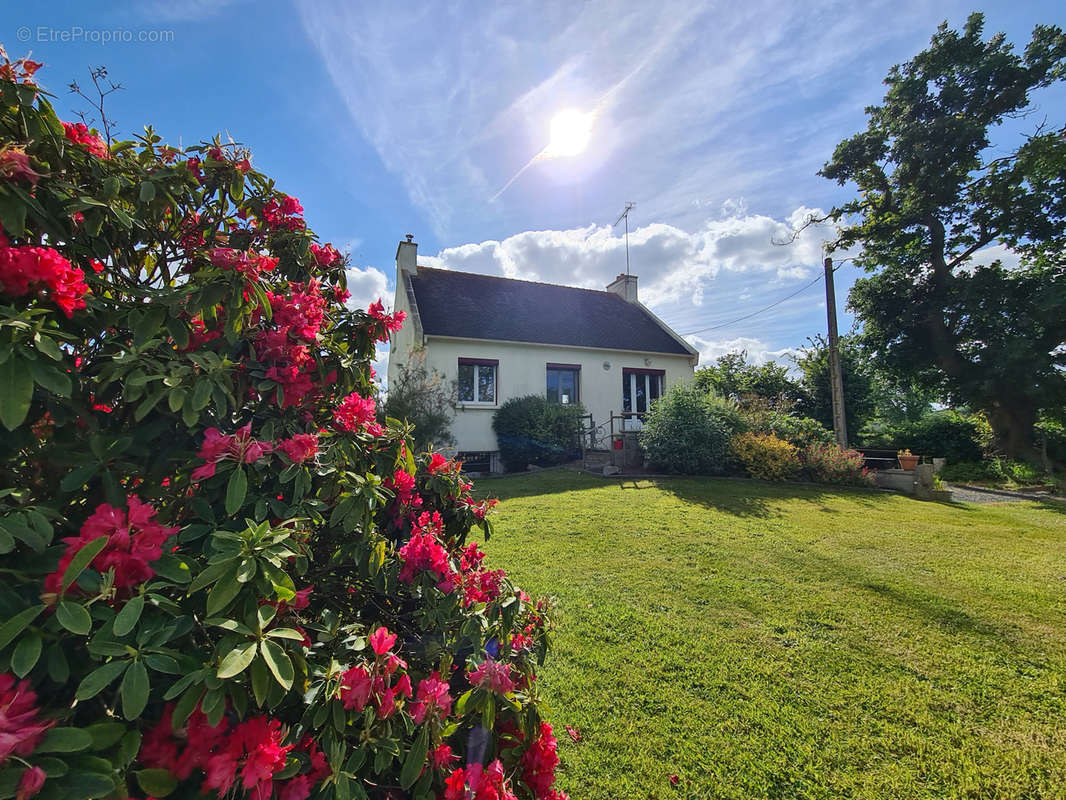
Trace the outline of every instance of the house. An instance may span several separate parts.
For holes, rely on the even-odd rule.
[[[499,471],[498,447],[492,427],[493,412],[509,398],[542,393],[555,403],[582,403],[594,426],[610,425],[612,416],[627,412],[626,428],[638,427],[650,403],[673,385],[691,379],[699,353],[637,300],[637,276],[621,275],[601,291],[417,266],[417,245],[409,234],[397,247],[395,309],[407,312],[407,323],[392,337],[387,371],[390,383],[415,348],[424,348],[425,365],[456,384],[458,402],[452,427],[455,454],[473,471]]]

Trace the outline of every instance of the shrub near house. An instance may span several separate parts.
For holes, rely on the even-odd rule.
[[[403,321],[375,305],[367,312],[345,311],[344,261],[332,246],[315,244],[298,203],[252,169],[245,153],[216,143],[177,151],[153,134],[109,147],[86,127],[61,123],[33,82],[34,62],[9,62],[0,51],[0,419],[0,569],[0,797],[72,799],[99,797],[233,795],[294,800],[316,797],[554,798],[555,739],[538,710],[533,668],[548,647],[549,611],[485,565],[470,530],[489,531],[488,502],[474,500],[454,462],[413,452],[401,429],[376,423],[370,368],[376,345]]]

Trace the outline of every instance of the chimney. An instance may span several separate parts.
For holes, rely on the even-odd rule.
[[[417,270],[417,243],[413,241],[413,234],[406,234],[405,241],[399,242],[396,254],[397,275],[398,280],[403,272],[414,274]]]
[[[638,302],[637,286],[637,276],[624,274],[619,274],[613,282],[607,285],[606,290],[617,294],[628,302],[634,303]]]

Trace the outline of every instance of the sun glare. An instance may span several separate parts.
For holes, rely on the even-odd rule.
[[[594,114],[581,112],[575,109],[568,109],[557,113],[550,123],[550,142],[543,152],[544,157],[570,157],[578,155],[585,150],[590,139],[594,120]]]

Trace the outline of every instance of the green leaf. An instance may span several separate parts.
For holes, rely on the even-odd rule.
[[[168,309],[160,304],[150,306],[148,310],[141,318],[134,330],[133,347],[141,347],[155,336],[160,333],[168,313]]]
[[[12,356],[0,365],[0,422],[11,432],[24,421],[30,407],[33,393],[33,380],[28,363],[21,358]]]
[[[217,580],[228,572],[234,571],[233,559],[210,565],[197,575],[195,579],[191,582],[188,588],[188,593],[192,594],[204,588]]]
[[[160,558],[150,564],[157,574],[176,583],[188,583],[192,577],[192,573],[188,564],[185,560],[180,557],[169,554],[165,554]]]
[[[269,679],[270,679],[269,673],[264,661],[262,659],[258,659],[253,662],[251,670],[251,683],[257,706],[262,707],[270,687]]]
[[[279,645],[265,638],[261,643],[261,652],[264,660],[277,681],[285,690],[291,689],[294,677],[294,672],[291,661],[283,649]]]
[[[140,787],[148,796],[161,798],[170,794],[177,786],[178,780],[169,770],[158,768],[138,770],[134,773]]]
[[[22,611],[17,614],[0,626],[0,651],[4,648],[35,619],[44,610],[45,606],[41,605],[37,605]]]
[[[55,340],[50,336],[38,333],[34,335],[34,343],[37,350],[51,359],[58,362],[62,360],[63,354]]]
[[[87,609],[78,603],[67,601],[63,601],[58,604],[56,611],[56,618],[61,625],[69,631],[78,635],[87,635],[92,627],[92,619]]]
[[[34,752],[77,752],[89,749],[93,742],[92,737],[88,731],[84,729],[69,727],[57,727],[49,730]]]
[[[400,775],[400,786],[405,790],[409,789],[416,781],[425,765],[429,739],[429,726],[423,725],[404,761]]]
[[[75,554],[64,573],[61,585],[61,593],[65,591],[81,574],[90,563],[102,550],[107,543],[109,537],[105,535],[94,539],[84,546]]]
[[[219,665],[217,677],[221,679],[230,678],[239,674],[246,669],[255,657],[257,648],[256,642],[252,642],[243,648],[231,650]]]
[[[120,740],[127,730],[126,726],[119,722],[99,722],[85,728],[92,738],[92,750],[104,750],[110,748]]]
[[[232,473],[228,482],[225,503],[225,510],[228,515],[233,516],[240,508],[243,504],[246,496],[247,488],[247,478],[243,468],[238,466]]]
[[[25,677],[33,668],[39,660],[42,648],[42,638],[37,632],[31,632],[20,639],[13,652],[11,659],[11,670],[20,678]]]
[[[142,662],[137,661],[131,664],[124,677],[120,689],[123,716],[127,719],[133,721],[139,717],[147,704],[150,688],[148,673],[146,668]]]
[[[145,604],[145,595],[139,595],[126,603],[116,616],[114,622],[113,629],[115,636],[124,636],[133,630],[139,620]]]
[[[89,478],[100,470],[100,465],[96,463],[87,463],[73,469],[61,480],[60,487],[63,492],[72,492],[78,490],[87,482]]]
[[[191,405],[186,407],[199,411],[203,409],[209,401],[212,388],[212,381],[206,377],[201,377],[197,382],[194,388]]]
[[[156,188],[153,182],[149,180],[145,180],[140,184],[139,193],[139,198],[141,202],[150,203],[154,198],[156,194]]]
[[[224,610],[237,595],[243,586],[235,578],[234,571],[230,570],[226,575],[215,584],[207,598],[207,616],[213,616]]]
[[[267,632],[266,636],[274,638],[280,638],[298,641],[303,641],[304,637],[302,634],[294,629],[282,627],[283,628],[276,628]]]
[[[482,712],[482,725],[486,730],[491,732],[494,728],[496,707],[495,700],[492,694],[489,694],[484,705]]]
[[[71,380],[69,376],[54,366],[41,361],[32,361],[30,365],[30,371],[35,383],[48,391],[65,398],[70,397],[71,391]]]
[[[80,683],[75,693],[75,698],[80,701],[88,700],[96,695],[116,680],[126,669],[129,665],[130,661],[122,660],[107,663],[90,672]]]

